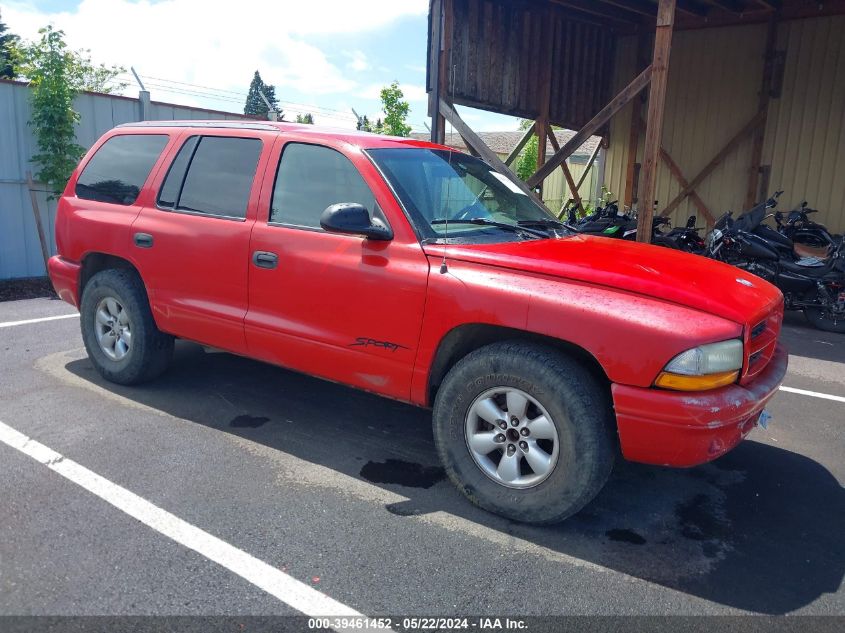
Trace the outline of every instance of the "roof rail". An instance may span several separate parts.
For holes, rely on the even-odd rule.
[[[230,121],[222,120],[218,122],[214,121],[182,121],[175,120],[171,121],[148,121],[134,122],[121,124],[115,127],[121,128],[132,127],[175,127],[215,129],[219,128],[226,129],[243,129],[273,131],[279,131],[279,127],[268,123],[246,122]]]

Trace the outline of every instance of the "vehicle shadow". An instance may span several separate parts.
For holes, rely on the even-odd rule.
[[[102,381],[86,357],[66,363],[66,370],[107,390],[180,418],[241,437],[399,493],[408,500],[386,506],[384,510],[406,517],[444,511],[536,545],[535,551],[565,554],[727,606],[765,614],[783,614],[809,604],[827,592],[837,592],[845,571],[845,549],[841,541],[845,528],[845,490],[826,468],[801,454],[749,440],[713,464],[685,470],[643,466],[620,461],[606,488],[585,510],[559,526],[535,527],[506,520],[473,507],[448,483],[439,465],[431,433],[430,412],[229,354],[204,352],[199,346],[179,342],[175,362],[165,378],[141,387],[123,387]],[[313,438],[333,438],[331,442],[313,442]]]

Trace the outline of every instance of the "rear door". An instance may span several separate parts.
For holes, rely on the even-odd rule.
[[[158,190],[154,204],[143,208],[132,226],[131,245],[136,263],[148,288],[155,318],[160,328],[175,335],[236,352],[245,352],[243,321],[247,308],[247,282],[250,233],[254,224],[259,192],[256,176],[264,148],[269,152],[272,139],[243,130],[192,130],[188,129]]]
[[[269,161],[262,194],[261,212],[253,230],[249,279],[249,307],[245,327],[250,355],[306,372],[397,398],[408,400],[411,376],[421,328],[429,268],[427,259],[404,214],[379,174],[359,149],[293,141],[280,144]],[[360,203],[393,228],[393,241],[372,241],[359,236],[328,233],[320,227],[320,216],[327,206],[345,202]]]

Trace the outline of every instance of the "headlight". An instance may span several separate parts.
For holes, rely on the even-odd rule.
[[[743,343],[739,338],[717,343],[700,346],[683,352],[670,361],[655,381],[656,386],[670,389],[688,391],[699,391],[718,388],[736,382],[743,363]]]
[[[714,246],[716,242],[722,238],[722,233],[719,229],[715,229],[707,235],[706,242],[706,246],[709,250]]]

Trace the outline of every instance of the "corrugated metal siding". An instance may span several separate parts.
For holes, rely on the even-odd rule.
[[[771,165],[770,188],[785,190],[780,207],[788,210],[806,199],[810,207],[820,209],[815,218],[837,232],[845,232],[845,36],[845,15],[832,18],[820,18],[783,23],[779,31],[778,48],[786,51],[782,97],[771,101],[762,163]]]
[[[841,35],[845,30],[845,16],[785,22],[779,28],[778,49],[787,51],[782,98],[771,101],[762,164],[772,164],[769,190],[785,189],[780,207],[787,210],[805,198],[822,211],[817,217],[835,231],[845,230],[845,44]],[[765,24],[677,32],[674,37],[662,143],[690,181],[756,112],[762,76],[766,34]],[[696,190],[716,217],[726,210],[741,211],[745,198],[751,159],[751,141],[749,137]],[[631,106],[613,120],[605,176],[606,185],[620,198],[624,194]],[[614,82],[617,91],[633,77],[637,41],[631,37],[619,42]],[[661,162],[657,184],[658,209],[666,206],[682,189]],[[698,211],[688,197],[673,214],[675,223]]]
[[[26,171],[38,171],[29,161],[37,149],[32,131],[27,123],[30,117],[29,89],[25,84],[0,81],[0,279],[44,275],[44,267],[28,189],[26,185]],[[105,95],[87,93],[77,96],[75,107],[81,116],[77,129],[77,142],[88,149],[102,134],[116,125],[139,120],[139,106],[136,100]],[[153,102],[150,118],[162,120],[185,119],[238,119],[244,116]],[[55,202],[47,200],[47,191],[39,191],[36,196],[51,250],[55,252],[54,228]]]

